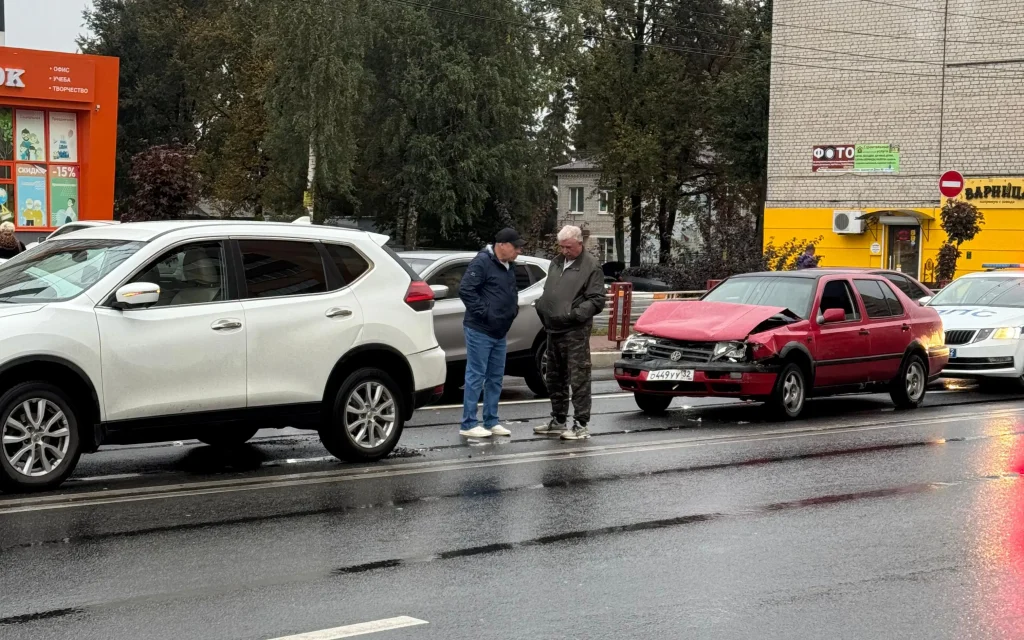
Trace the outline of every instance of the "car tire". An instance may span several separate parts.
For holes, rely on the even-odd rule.
[[[73,409],[74,404],[68,394],[51,384],[40,381],[31,381],[15,385],[0,397],[0,489],[9,492],[43,491],[56,488],[73,472],[81,454],[78,416]]]
[[[890,395],[897,408],[904,409],[918,408],[926,395],[928,381],[927,366],[921,356],[912,354],[904,359],[896,379],[891,382]]]
[[[440,402],[444,404],[462,404],[464,396],[465,368],[464,362],[462,366],[454,365],[449,365],[447,368],[444,389]]]
[[[534,350],[533,359],[533,367],[524,377],[526,383],[528,387],[537,397],[542,398],[548,397],[549,393],[546,382],[547,356],[546,341],[541,341]]]
[[[220,428],[213,428],[210,432],[197,437],[199,441],[212,447],[225,448],[236,447],[246,443],[258,432],[259,427],[222,427]]]
[[[1016,378],[982,378],[977,381],[979,388],[983,393],[992,394],[1006,394],[1018,392],[1024,390],[1024,377]]]
[[[673,397],[639,393],[634,393],[634,398],[637,405],[642,412],[648,415],[661,415],[666,412],[672,401]]]
[[[801,367],[795,363],[791,362],[784,365],[778,377],[771,396],[767,403],[774,417],[786,420],[798,418],[803,411],[806,403],[808,388],[806,375]]]
[[[330,453],[341,460],[353,462],[375,461],[386,457],[397,445],[404,427],[404,416],[403,395],[399,386],[389,374],[377,368],[364,368],[351,373],[340,386],[331,403],[324,421],[319,431],[321,441]]]

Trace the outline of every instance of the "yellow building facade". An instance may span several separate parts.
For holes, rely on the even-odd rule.
[[[878,208],[852,209],[812,208],[768,208],[765,212],[765,240],[778,245],[793,239],[815,242],[822,267],[863,267],[893,269],[901,271],[928,283],[935,283],[935,262],[939,249],[946,241],[946,234],[941,230],[940,209],[936,207],[901,210]],[[974,241],[962,244],[957,276],[985,269],[984,265],[1007,264],[1024,264],[1024,205],[1017,208],[987,208],[981,203],[975,203],[986,219],[981,232]],[[837,213],[863,216],[863,233],[835,233],[834,222]]]
[[[978,237],[962,246],[957,275],[982,270],[986,264],[1024,264],[1024,100],[1024,59],[998,43],[1024,43],[1024,21],[1005,21],[1005,16],[1021,12],[1021,0],[916,0],[912,3],[826,2],[819,0],[774,0],[764,240],[779,245],[791,240],[821,240],[816,243],[824,266],[881,267],[899,269],[928,283],[935,283],[934,268],[939,249],[946,240],[940,221],[940,177],[952,170],[964,177],[960,198],[976,205],[986,218]]]

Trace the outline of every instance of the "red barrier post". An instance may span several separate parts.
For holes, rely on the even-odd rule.
[[[631,313],[632,283],[626,282],[616,282],[611,284],[611,305],[608,328],[608,340],[616,343],[616,348],[620,348],[622,342],[628,338],[631,327]]]

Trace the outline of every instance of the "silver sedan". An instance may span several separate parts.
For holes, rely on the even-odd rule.
[[[473,252],[414,251],[398,253],[429,285],[448,287],[447,295],[436,302],[433,310],[435,334],[440,345],[446,354],[448,367],[448,389],[453,395],[461,388],[465,373],[466,350],[463,331],[464,304],[459,298],[459,286],[468,266],[477,253]],[[522,256],[514,264],[517,281],[519,312],[508,335],[506,375],[523,377],[530,390],[542,397],[548,395],[542,372],[546,335],[533,304],[541,295],[550,262],[544,259]]]

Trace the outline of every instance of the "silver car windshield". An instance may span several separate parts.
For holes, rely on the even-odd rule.
[[[115,240],[89,240],[60,239],[45,242],[0,265],[0,303],[47,303],[72,299],[91,287],[140,249],[144,243]]]
[[[929,302],[929,306],[946,306],[979,305],[1012,308],[1024,308],[1024,278],[994,277],[974,277],[959,279],[943,289]]]
[[[811,305],[815,292],[816,280],[808,278],[780,277],[734,277],[727,280],[706,295],[703,300],[710,301],[786,308],[804,320],[809,317]]]
[[[416,273],[421,274],[430,266],[435,263],[435,260],[431,259],[414,258],[402,256],[402,258]]]

